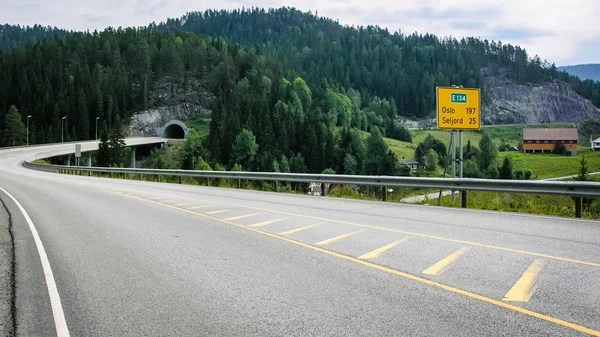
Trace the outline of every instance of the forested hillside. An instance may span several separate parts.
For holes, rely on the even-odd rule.
[[[600,107],[600,82],[582,81],[578,78],[558,71],[556,67],[535,56],[528,55],[526,51],[518,46],[474,38],[441,38],[428,34],[403,34],[372,26],[358,28],[343,26],[335,21],[289,8],[264,10],[256,8],[247,10],[193,12],[179,19],[171,19],[160,25],[150,25],[152,29],[175,31],[185,30],[210,36],[221,36],[273,56],[287,69],[294,69],[311,85],[318,85],[325,79],[359,91],[367,102],[374,96],[394,99],[400,115],[420,117],[432,116],[435,105],[435,85],[460,85],[483,88],[484,103],[490,103],[490,98],[487,94],[482,73],[483,67],[501,67],[506,70],[508,77],[517,84],[538,83],[559,79],[569,83],[576,92]]]
[[[57,37],[64,38],[68,33],[67,31],[53,27],[47,27],[39,25],[34,25],[33,27],[27,26],[11,25],[5,24],[0,26],[0,50],[7,50],[16,47],[25,45],[29,43],[35,43],[49,37]]]
[[[61,141],[61,117],[66,117],[66,140],[80,140],[93,138],[96,117],[100,117],[101,129],[109,128],[139,111],[157,104],[168,104],[169,97],[161,97],[161,103],[149,97],[155,85],[169,83],[172,94],[199,85],[214,95],[209,137],[203,145],[198,138],[190,142],[195,150],[188,152],[187,168],[193,168],[194,158],[200,156],[230,167],[237,163],[248,169],[274,170],[274,162],[290,157],[290,165],[300,171],[319,172],[325,168],[341,169],[345,159],[360,164],[369,157],[373,164],[368,171],[375,174],[390,173],[397,168],[397,162],[383,141],[382,134],[410,142],[410,135],[397,118],[397,109],[393,101],[375,97],[363,102],[358,92],[328,85],[326,80],[311,89],[304,80],[281,68],[274,60],[231,44],[219,38],[204,38],[191,33],[165,33],[143,29],[109,30],[99,33],[73,33],[65,39],[49,38],[37,44],[0,53],[0,120],[3,145],[18,145],[23,143],[23,122],[28,114],[32,116],[31,143]],[[378,148],[366,153],[356,142],[363,142],[358,129],[371,131]],[[240,135],[245,135],[241,142],[253,149],[250,153],[232,149]],[[392,163],[383,168],[384,156]],[[21,121],[15,117],[15,108],[20,111]],[[9,109],[11,118],[4,117]],[[248,144],[249,139],[257,144]]]

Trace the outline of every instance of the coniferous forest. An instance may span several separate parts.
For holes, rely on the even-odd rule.
[[[332,20],[289,8],[270,10],[260,9],[198,12],[143,28],[107,29],[101,32],[68,32],[41,27],[27,28],[4,26],[0,32],[0,119],[0,146],[23,145],[23,126],[31,114],[30,143],[60,142],[64,125],[65,140],[94,139],[96,118],[100,120],[101,131],[123,124],[136,112],[155,107],[159,104],[153,94],[157,86],[168,83],[171,93],[197,91],[198,86],[213,97],[208,108],[212,111],[209,135],[203,140],[192,133],[195,143],[186,148],[183,168],[197,167],[195,158],[200,156],[210,162],[231,168],[238,164],[247,170],[317,172],[330,168],[340,173],[398,174],[397,158],[388,149],[383,136],[410,142],[410,132],[402,125],[401,117],[432,117],[435,107],[435,86],[461,84],[467,87],[483,87],[482,67],[501,67],[506,69],[509,77],[517,83],[535,83],[559,79],[570,83],[575,91],[600,107],[600,82],[584,81],[557,71],[555,66],[529,54],[523,49],[499,42],[468,38],[459,40],[429,35],[394,33],[378,27],[346,27]],[[484,101],[490,98],[483,89]]]

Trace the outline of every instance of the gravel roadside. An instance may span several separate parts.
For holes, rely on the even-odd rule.
[[[14,336],[13,303],[14,296],[13,277],[13,244],[10,229],[10,217],[4,205],[0,200],[0,336]]]

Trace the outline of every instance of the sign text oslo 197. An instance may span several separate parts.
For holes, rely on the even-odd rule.
[[[436,93],[437,95],[437,119],[438,129],[467,130],[476,130],[480,129],[481,110],[480,99],[480,89],[474,89],[447,87],[437,87]]]

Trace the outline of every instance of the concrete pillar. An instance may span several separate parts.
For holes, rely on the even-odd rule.
[[[88,167],[92,167],[92,153],[91,151],[88,155],[87,161],[87,165]]]
[[[67,166],[71,166],[70,162],[71,156],[72,155],[68,155],[66,159],[66,161],[65,165]]]
[[[136,148],[132,146],[131,149],[131,168],[135,168],[136,166]]]

